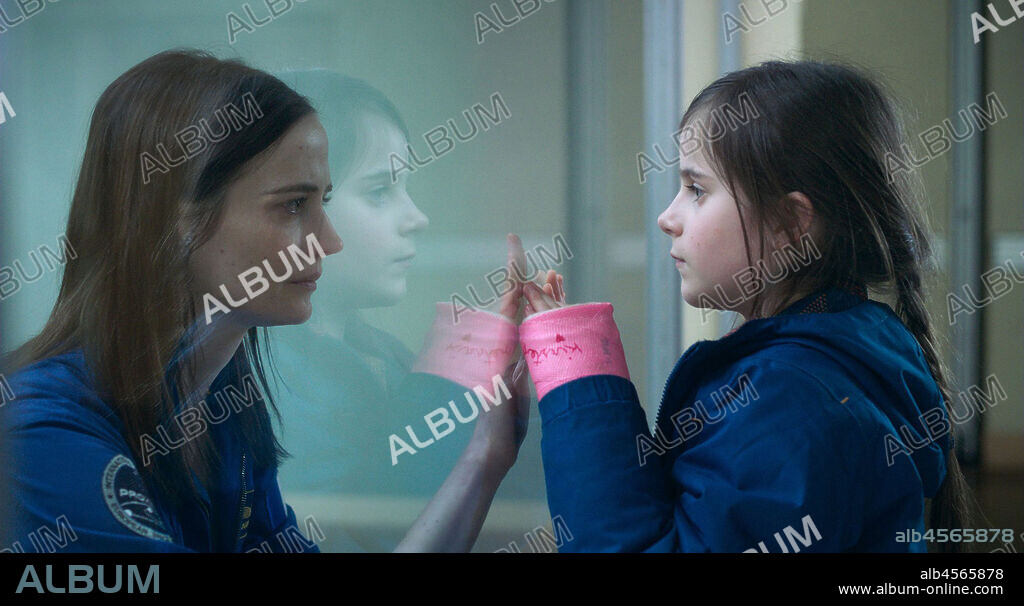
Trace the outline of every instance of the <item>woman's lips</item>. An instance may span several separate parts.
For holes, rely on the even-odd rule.
[[[321,277],[321,273],[317,272],[319,273],[312,275],[307,278],[302,280],[298,280],[289,282],[291,284],[313,291],[317,290],[317,280]]]

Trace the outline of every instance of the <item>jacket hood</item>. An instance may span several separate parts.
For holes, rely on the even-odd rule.
[[[683,382],[693,382],[707,371],[707,364],[726,365],[770,347],[795,343],[810,351],[811,364],[817,354],[834,362],[847,371],[881,413],[888,418],[897,432],[893,441],[886,440],[891,457],[910,456],[922,480],[925,498],[934,496],[946,474],[946,456],[952,446],[951,425],[938,385],[932,376],[923,352],[913,335],[888,305],[865,298],[862,292],[834,288],[809,295],[772,317],[748,321],[726,336],[714,341],[702,341],[692,346],[680,360],[668,383],[675,383],[685,375],[694,378]]]

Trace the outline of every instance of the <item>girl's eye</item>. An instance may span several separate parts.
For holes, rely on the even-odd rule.
[[[694,201],[699,200],[707,192],[698,186],[699,185],[694,184],[685,186],[685,188],[695,193]]]
[[[379,205],[383,204],[388,188],[384,187],[377,187],[369,192],[369,198],[374,204]]]
[[[322,200],[322,205],[326,205],[330,203],[333,199],[333,196],[325,196]]]

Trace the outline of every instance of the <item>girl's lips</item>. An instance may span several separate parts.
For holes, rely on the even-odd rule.
[[[394,263],[400,267],[404,269],[410,268],[413,260],[415,256],[415,253],[395,260]]]

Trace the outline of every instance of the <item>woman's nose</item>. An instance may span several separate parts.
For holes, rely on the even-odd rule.
[[[325,213],[320,231],[323,238],[323,242],[324,252],[328,255],[336,254],[342,250],[344,245],[339,235],[334,228],[332,223]]]

